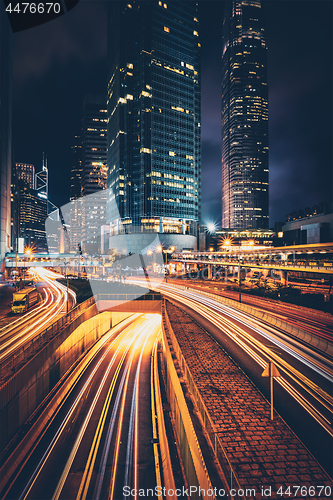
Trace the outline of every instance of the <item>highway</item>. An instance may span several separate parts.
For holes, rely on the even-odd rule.
[[[154,488],[162,482],[154,436],[155,416],[153,388],[152,354],[156,355],[156,340],[161,331],[161,319],[159,315],[149,314],[143,315],[135,314],[115,327],[103,336],[83,358],[73,374],[63,382],[62,389],[66,395],[63,403],[57,409],[56,415],[49,427],[41,433],[39,442],[27,457],[24,465],[17,473],[8,489],[3,492],[2,498],[24,500],[71,499],[82,500],[89,498],[97,500],[106,498],[118,500],[123,498],[123,487],[138,488]],[[58,400],[56,395],[54,404],[58,406]]]
[[[66,312],[67,302],[67,290],[65,286],[55,280],[61,276],[46,269],[36,267],[33,271],[33,278],[35,282],[42,282],[43,286],[43,300],[25,313],[18,315],[18,317],[13,317],[12,321],[0,329],[0,364],[4,363],[19,350],[30,342],[41,332],[60,317],[60,315]],[[76,302],[76,297],[73,291],[69,289],[69,310]],[[41,287],[38,287],[39,292]]]
[[[302,308],[302,314],[300,314],[300,308],[296,307],[292,304],[277,301],[250,295],[242,292],[241,297],[242,303],[255,307],[279,318],[303,329],[307,332],[329,341],[333,342],[333,317],[329,315],[305,308]],[[219,283],[209,283],[197,280],[168,278],[168,282],[180,286],[186,286],[198,291],[202,291],[233,299],[238,301],[239,297],[239,292],[225,289],[226,285]]]
[[[164,284],[161,288],[164,294],[179,301],[195,310],[221,330],[225,335],[239,346],[263,369],[271,358],[282,375],[276,380],[296,401],[308,411],[311,415],[326,431],[333,438],[333,431],[331,417],[333,406],[333,399],[330,393],[333,380],[333,372],[331,360],[327,356],[313,351],[311,346],[306,347],[274,327],[263,324],[257,319],[250,316],[243,312],[224,305],[215,300],[190,290],[175,290],[172,286]]]
[[[299,405],[304,409],[325,432],[329,441],[333,436],[332,418],[333,408],[332,386],[333,376],[332,359],[327,355],[315,351],[311,346],[300,342],[295,338],[270,325],[265,324],[258,319],[237,309],[222,303],[216,298],[208,297],[198,291],[188,288],[180,287],[167,283],[156,287],[162,294],[195,312],[197,316],[205,319],[210,324],[217,328],[219,335],[218,339],[227,350],[236,345],[242,353],[241,357],[249,359],[263,371],[269,360],[272,360],[282,376],[275,379],[276,383]],[[139,279],[132,282],[140,283]]]

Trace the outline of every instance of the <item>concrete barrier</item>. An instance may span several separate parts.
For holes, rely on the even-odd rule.
[[[178,445],[186,474],[188,484],[197,490],[193,492],[191,498],[196,499],[215,499],[214,491],[195,431],[193,425],[176,368],[174,364],[173,356],[169,344],[170,343],[180,365],[183,369],[185,361],[182,357],[179,346],[176,340],[164,306],[162,308],[163,315],[162,320],[162,352],[163,360],[162,367],[168,400],[170,404],[174,428]],[[224,479],[220,479],[225,483],[226,491],[229,491],[228,482]],[[189,380],[189,371],[187,367],[186,376],[187,383]],[[199,495],[199,488],[206,493]],[[201,408],[197,408],[199,413]]]

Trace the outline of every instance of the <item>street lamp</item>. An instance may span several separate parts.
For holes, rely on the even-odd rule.
[[[67,284],[67,288],[66,305],[66,314],[68,314],[69,306],[68,287],[69,289],[68,282],[68,272],[67,267],[68,263],[66,260],[65,265],[66,274]]]
[[[24,254],[27,256],[30,256],[32,253],[32,251],[30,247],[26,247],[25,251],[24,249]],[[24,276],[23,278],[27,277],[26,276],[26,257],[24,259]]]

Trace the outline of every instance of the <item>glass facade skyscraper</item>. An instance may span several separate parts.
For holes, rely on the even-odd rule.
[[[76,228],[73,232],[72,244],[76,244],[80,237],[79,230],[81,224],[81,234],[82,248],[84,251],[93,253],[100,252],[101,228],[106,222],[106,190],[104,197],[103,192],[106,188],[107,166],[106,168],[107,148],[107,121],[106,96],[98,94],[87,94],[84,99],[81,138],[82,136],[82,148],[81,152],[82,164],[81,191],[82,199],[72,204],[75,213],[72,215],[72,221],[73,229],[76,223]]]
[[[111,226],[111,235],[117,235],[126,228],[126,232],[159,233],[162,242],[166,240],[172,243],[171,234],[192,237],[183,239],[184,245],[195,246],[194,240],[200,215],[200,173],[201,169],[200,128],[200,46],[197,7],[194,2],[173,1],[164,2],[152,1],[113,2],[110,10],[108,31],[109,55],[108,112],[108,176],[107,185],[110,190],[107,219]],[[162,237],[169,234],[169,238]]]
[[[268,198],[268,100],[265,32],[261,2],[257,0],[233,0],[226,3],[223,30],[222,81],[222,227],[240,229],[266,229],[269,225]]]
[[[74,135],[74,143],[71,149],[72,154],[71,157],[71,175],[70,196],[70,200],[74,200],[78,199],[81,195],[82,168],[82,157],[81,159],[82,151],[82,144],[80,135]]]

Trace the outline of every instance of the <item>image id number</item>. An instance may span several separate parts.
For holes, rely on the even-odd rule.
[[[25,14],[26,13],[33,14],[37,13],[42,14],[46,13],[47,14],[52,13],[59,14],[61,10],[61,6],[60,3],[54,3],[44,2],[46,3],[41,2],[37,3],[20,2],[15,4],[9,3],[7,7],[6,6],[6,11],[10,13],[21,13]],[[14,7],[11,6],[14,5]]]
[[[330,497],[332,492],[331,486],[290,486],[284,489],[282,486],[277,490],[277,494],[284,498],[291,497],[301,496],[302,497],[312,497],[316,496],[320,497],[321,496]]]

